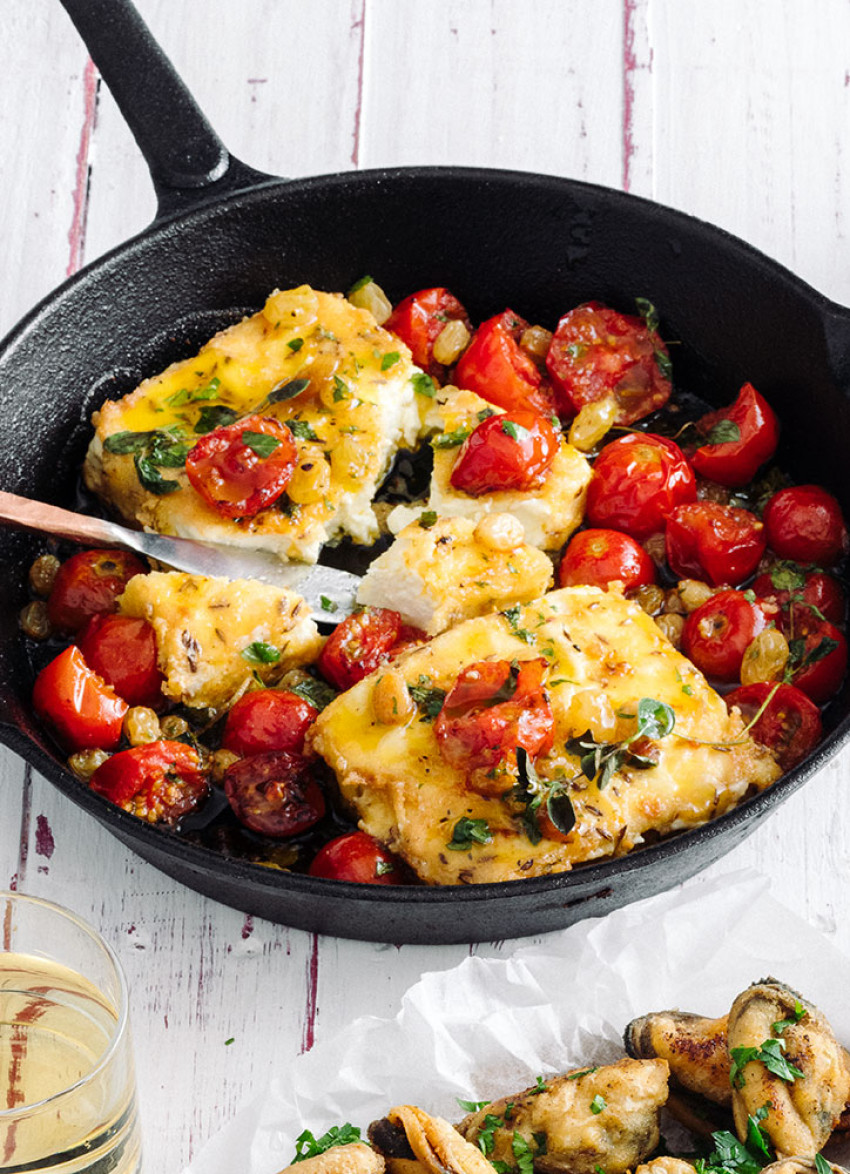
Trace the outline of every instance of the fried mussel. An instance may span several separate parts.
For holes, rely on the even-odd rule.
[[[838,1042],[825,1016],[810,1002],[778,980],[769,977],[751,985],[736,997],[728,1013],[717,1019],[677,1010],[650,1013],[632,1021],[624,1031],[626,1057],[612,1064],[573,1069],[558,1075],[537,1078],[536,1085],[491,1101],[463,1105],[469,1112],[455,1125],[414,1105],[399,1105],[369,1126],[368,1141],[341,1145],[298,1163],[302,1174],[628,1174],[849,1174],[844,1168],[826,1160],[820,1151],[832,1135],[850,1120],[850,1056]],[[674,1157],[660,1132],[664,1110],[697,1136],[691,1151]]]

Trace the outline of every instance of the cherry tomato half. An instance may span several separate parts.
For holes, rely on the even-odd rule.
[[[780,624],[788,639],[791,655],[786,672],[790,672],[792,683],[818,704],[823,704],[839,690],[846,672],[848,655],[845,637],[835,625],[817,618],[814,613],[806,609],[795,609],[792,614],[780,613]]]
[[[666,530],[666,552],[668,563],[675,574],[681,578],[691,577],[705,580],[714,586],[725,584],[735,586],[750,577],[756,569],[765,550],[766,539],[763,525],[751,511],[707,501],[699,501],[678,506],[668,514]]]
[[[818,707],[803,692],[791,685],[760,682],[741,687],[728,694],[725,699],[728,710],[737,706],[746,724],[751,721],[773,691],[773,696],[749,732],[754,740],[771,750],[782,771],[790,770],[806,757],[819,742],[822,734],[822,723]]]
[[[317,663],[321,673],[337,690],[346,690],[391,658],[400,643],[410,643],[411,628],[403,626],[399,613],[388,609],[366,608],[347,617],[332,632],[323,648]]]
[[[310,876],[367,884],[394,885],[407,883],[407,875],[400,860],[387,850],[378,840],[362,831],[355,831],[339,837],[324,845],[316,855],[308,870]]]
[[[159,708],[164,704],[162,689],[163,677],[158,667],[156,639],[153,627],[144,619],[113,614],[95,616],[89,621],[79,640],[79,646],[88,665],[111,686],[129,705]]]
[[[725,682],[738,681],[744,654],[751,641],[767,626],[767,618],[758,603],[752,603],[742,591],[728,590],[716,593],[688,616],[682,632],[681,647],[686,656],[708,677]]]
[[[846,548],[847,533],[840,505],[835,497],[817,485],[803,485],[782,489],[770,498],[764,510],[763,517],[769,547],[782,559],[788,559],[801,563],[831,565],[840,559]]]
[[[570,541],[561,560],[558,572],[559,585],[563,587],[579,584],[585,584],[606,588],[613,580],[620,580],[626,592],[655,582],[655,566],[650,556],[642,546],[628,535],[618,531],[603,529],[589,529],[577,532]]]
[[[514,409],[503,415],[494,415],[483,420],[463,442],[450,477],[451,487],[473,496],[500,491],[523,491],[538,488],[544,481],[559,449],[559,436],[549,420],[535,412],[519,409]]]
[[[69,646],[37,674],[33,692],[33,705],[36,713],[50,728],[60,745],[71,752],[89,748],[113,749],[121,740],[123,719],[128,709],[127,702],[116,695],[113,689],[87,665],[83,655],[77,647]]]
[[[642,318],[622,314],[597,302],[590,302],[577,307],[560,319],[546,358],[546,366],[556,394],[558,412],[567,417],[575,416],[584,405],[614,396],[618,406],[615,422],[621,425],[631,424],[664,405],[670,397],[673,383],[661,368],[668,369],[669,359],[666,348],[657,332],[650,329]]]
[[[106,760],[94,773],[89,781],[91,789],[105,796],[119,807],[151,823],[165,823],[172,825],[197,806],[207,793],[208,781],[196,750],[181,742],[162,740],[122,751]]]
[[[222,747],[243,757],[275,751],[303,752],[306,732],[317,716],[319,710],[294,692],[271,689],[261,689],[246,694],[235,703],[228,713],[222,737]]]
[[[486,400],[509,411],[519,408],[535,410],[548,417],[554,413],[554,398],[535,363],[519,344],[519,340],[528,323],[510,310],[506,310],[481,324],[474,335],[472,341],[458,363],[454,378],[457,386],[474,392]]]
[[[434,359],[434,343],[449,321],[461,320],[471,332],[471,324],[465,308],[447,288],[437,287],[422,290],[410,295],[397,304],[384,324],[385,329],[397,335],[410,349],[414,363],[441,381],[447,368]]]
[[[846,600],[843,588],[835,577],[823,572],[807,571],[792,562],[780,562],[755,578],[751,587],[758,597],[772,599],[784,613],[807,608],[817,616],[837,625],[843,624],[846,610]]]
[[[54,629],[65,632],[78,632],[93,615],[109,613],[115,610],[116,600],[123,592],[128,581],[136,575],[145,573],[148,569],[134,554],[120,550],[91,550],[76,553],[63,563],[56,576],[47,603],[48,616]]]
[[[586,517],[592,527],[622,530],[640,541],[664,529],[667,517],[676,506],[696,500],[696,484],[693,472],[683,453],[673,441],[652,434],[632,433],[607,445],[596,460],[588,490]]]
[[[751,384],[745,383],[733,404],[703,416],[697,423],[697,431],[707,440],[690,456],[693,466],[702,476],[728,487],[741,487],[751,481],[761,466],[771,459],[777,448],[779,437],[779,423],[772,409]]]
[[[233,424],[220,427],[201,437],[186,457],[186,472],[191,485],[209,505],[224,517],[232,518],[251,517],[278,499],[289,484],[297,462],[297,450],[292,433],[286,425],[273,418],[254,415]]]
[[[492,768],[522,745],[532,757],[551,748],[554,730],[553,711],[541,682],[548,663],[542,658],[518,662],[504,660],[478,662],[464,668],[449,691],[433,727],[441,753],[449,765],[468,771],[479,767]],[[508,776],[508,786],[514,781]]]
[[[239,821],[255,832],[274,838],[284,838],[307,830],[320,820],[325,812],[325,801],[319,786],[311,774],[311,763],[300,754],[278,751],[240,759],[225,772],[224,789],[229,803]]]

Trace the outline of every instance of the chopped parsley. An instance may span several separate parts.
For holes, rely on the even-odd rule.
[[[521,443],[527,439],[531,435],[530,430],[503,416],[500,423],[501,430],[505,435],[517,442]]]
[[[329,613],[337,612],[338,608],[338,604],[330,598],[324,595],[320,595],[320,605],[322,610]]]
[[[730,1083],[736,1088],[742,1088],[745,1082],[742,1069],[749,1063],[755,1061],[761,1062],[770,1073],[789,1083],[805,1074],[787,1060],[783,1054],[785,1046],[784,1040],[780,1038],[773,1038],[764,1041],[761,1047],[740,1047],[731,1049],[732,1065],[730,1071]]]
[[[795,1002],[794,1010],[791,1017],[772,1023],[772,1031],[773,1035],[778,1037],[782,1035],[787,1028],[796,1025],[804,1018],[807,1013],[805,1008],[798,998]]]
[[[431,528],[436,524],[438,517],[436,511],[428,510],[419,515],[418,522],[419,527],[426,530]]]
[[[333,1126],[327,1132],[317,1139],[310,1130],[303,1131],[296,1140],[296,1151],[291,1163],[292,1164],[317,1156],[334,1147],[362,1141],[360,1129],[348,1123],[338,1126]]]
[[[492,1102],[486,1100],[484,1101],[468,1101],[460,1098],[456,1098],[458,1104],[460,1108],[469,1113],[475,1113],[486,1107],[486,1106]]]
[[[600,1094],[596,1094],[590,1103],[590,1109],[592,1114],[596,1115],[600,1114],[607,1106],[607,1102],[605,1100]]]
[[[512,607],[500,613],[505,618],[512,633],[514,635],[523,642],[527,644],[532,644],[536,641],[534,635],[527,629],[521,628],[519,623],[522,611],[521,605],[517,604]]]
[[[598,1071],[597,1067],[589,1067],[567,1074],[566,1079],[571,1080],[575,1080]]]
[[[446,449],[460,446],[467,438],[471,434],[471,429],[461,426],[449,432],[444,432],[432,438],[431,442],[433,449]]]
[[[380,368],[382,372],[387,370],[398,362],[401,356],[398,351],[385,353],[381,361]]]

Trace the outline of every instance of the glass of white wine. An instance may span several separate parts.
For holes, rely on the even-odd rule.
[[[140,1144],[126,982],[115,954],[93,929],[74,914],[50,902],[12,892],[0,892],[0,1173],[46,1174],[135,1174],[140,1168]]]

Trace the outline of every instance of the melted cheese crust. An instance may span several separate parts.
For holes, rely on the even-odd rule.
[[[492,611],[518,601],[527,602],[543,594],[552,583],[553,567],[547,555],[524,542],[507,551],[495,550],[477,537],[475,521],[464,518],[441,518],[429,525],[413,522],[400,532],[392,546],[372,563],[358,591],[358,602],[399,611],[405,621],[433,635],[462,620]]]
[[[108,402],[92,417],[96,431],[83,466],[86,485],[130,521],[160,533],[272,551],[285,559],[315,562],[323,544],[347,534],[357,542],[370,543],[379,536],[371,502],[397,448],[415,443],[421,427],[412,377],[418,373],[404,344],[341,296],[302,287],[272,294],[261,311],[215,336],[195,357],[174,364],[117,402]],[[109,453],[103,442],[114,433],[179,428],[191,444],[203,409],[219,406],[242,416],[256,412],[288,422],[295,436],[299,462],[283,500],[249,518],[236,520],[223,517],[194,492],[183,469],[162,468],[162,476],[179,483],[179,489],[161,497],[144,488],[137,477],[132,454]],[[273,389],[297,378],[310,380],[306,389],[291,399],[268,405],[266,398]]]
[[[447,448],[436,447],[428,507],[442,517],[465,517],[476,521],[490,513],[510,513],[522,523],[528,543],[543,550],[553,551],[561,548],[583,520],[587,489],[592,473],[590,464],[580,452],[561,437],[559,450],[541,486],[527,491],[507,490],[478,495],[467,494],[452,488],[450,478],[460,452],[460,445]],[[472,431],[483,417],[480,413],[503,414],[502,409],[494,407],[469,390],[459,390],[449,386],[442,391],[424,418],[425,425],[445,434],[461,431]],[[398,506],[387,519],[391,530],[396,533],[411,522],[416,513],[409,507]]]
[[[251,682],[255,671],[265,684],[272,684],[290,669],[309,663],[317,657],[324,642],[301,597],[291,591],[250,580],[229,580],[203,577],[176,572],[153,572],[132,577],[118,603],[120,614],[147,620],[154,627],[159,667],[164,676],[163,694],[190,707],[223,707]],[[273,663],[263,664],[242,654],[253,643],[268,644],[280,654]]]
[[[474,778],[448,764],[440,753],[431,722],[416,714],[403,725],[382,725],[375,716],[372,698],[380,669],[332,702],[317,719],[309,736],[313,747],[335,771],[343,795],[359,817],[360,826],[399,853],[425,882],[450,884],[501,881],[568,870],[577,863],[627,853],[651,833],[664,834],[702,824],[738,803],[750,790],[768,787],[781,773],[769,752],[744,735],[739,712],[727,713],[725,703],[690,662],[670,645],[650,617],[618,592],[572,586],[512,611],[468,620],[394,662],[407,684],[449,689],[463,666],[482,660],[546,658],[546,682],[555,718],[554,749],[534,761],[541,779],[565,781],[577,821],[565,840],[528,839],[515,800],[474,790]],[[643,697],[670,704],[676,720],[674,733],[652,744],[658,765],[644,770],[623,766],[602,789],[583,775],[578,757],[565,751],[565,741],[590,731],[598,741],[618,741],[635,729],[636,706]],[[487,820],[493,842],[458,851],[446,847],[462,817]]]

